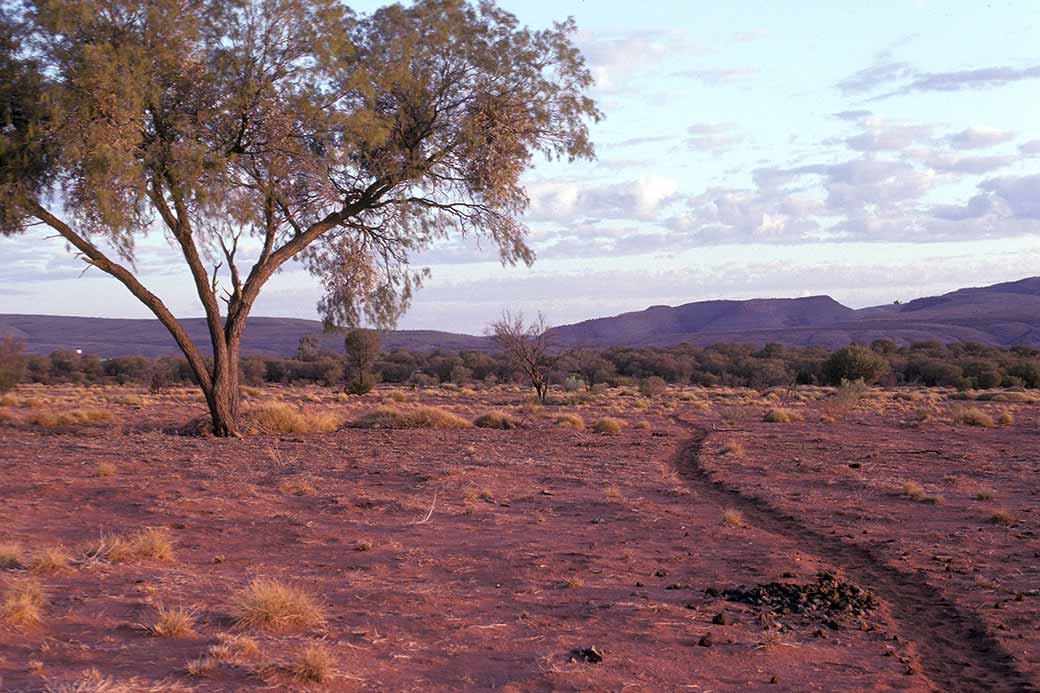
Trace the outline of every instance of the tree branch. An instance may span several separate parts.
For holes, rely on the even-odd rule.
[[[198,349],[180,323],[159,298],[145,287],[129,270],[111,260],[94,245],[35,201],[31,201],[30,208],[35,217],[56,231],[86,257],[86,261],[117,279],[156,316],[169,331],[185,355],[192,369],[204,390],[208,391],[212,389],[212,380],[204,359]]]

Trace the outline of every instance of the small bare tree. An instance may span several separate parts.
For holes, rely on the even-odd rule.
[[[540,402],[546,403],[552,375],[566,352],[555,347],[549,334],[548,326],[543,315],[539,313],[537,319],[527,324],[522,313],[505,311],[500,319],[490,325],[487,332],[507,356],[512,366],[523,373],[530,380]]]

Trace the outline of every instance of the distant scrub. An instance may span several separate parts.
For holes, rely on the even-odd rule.
[[[902,345],[880,338],[869,345],[852,344],[833,351],[820,347],[787,347],[773,342],[759,347],[742,344],[718,344],[706,347],[679,345],[668,347],[615,347],[602,350],[577,349],[558,361],[551,381],[574,396],[584,387],[587,397],[600,393],[604,387],[637,387],[644,397],[658,397],[669,384],[766,389],[794,384],[831,385],[861,380],[867,384],[953,387],[964,392],[999,388],[1040,389],[1040,350],[1030,347],[1001,348],[975,343],[942,344],[934,340]],[[522,382],[505,355],[475,351],[417,353],[403,350],[383,351],[359,364],[357,357],[363,350],[356,344],[349,356],[303,345],[294,358],[242,357],[239,381],[248,388],[267,383],[311,383],[362,392],[377,382],[422,387],[444,384],[460,385]],[[71,351],[55,351],[48,355],[26,354],[17,341],[0,339],[0,394],[19,382],[137,384],[157,392],[175,385],[193,384],[193,377],[187,363],[179,357],[147,358],[129,355],[105,360]],[[976,392],[971,398],[1028,403],[1040,401],[1032,392]]]

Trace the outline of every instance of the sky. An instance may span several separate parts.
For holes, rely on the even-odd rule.
[[[524,219],[537,259],[533,266],[502,267],[493,248],[450,239],[413,259],[433,273],[398,326],[479,333],[506,308],[544,314],[551,325],[645,308],[719,298],[786,297],[825,294],[856,308],[1040,274],[1040,46],[1040,3],[930,0],[851,3],[796,1],[697,3],[661,0],[634,4],[592,0],[500,1],[533,29],[573,15],[580,30],[575,38],[597,82],[591,92],[606,117],[592,128],[597,160],[572,164],[538,162],[523,178],[532,203]],[[36,231],[0,242],[0,312],[129,317],[151,316],[120,284],[72,259],[61,240]],[[189,277],[158,233],[139,247],[141,279],[182,318],[202,315]],[[314,318],[321,287],[297,264],[277,274],[261,295],[253,315]],[[351,6],[364,13],[382,3],[362,2]]]

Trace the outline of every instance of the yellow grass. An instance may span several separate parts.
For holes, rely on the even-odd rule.
[[[731,527],[744,527],[746,524],[745,520],[741,512],[735,509],[730,508],[723,511],[721,516],[721,520],[724,525]]]
[[[194,625],[194,615],[186,609],[178,608],[167,609],[160,606],[156,622],[149,629],[155,636],[170,638],[190,638],[196,636]]]
[[[3,594],[3,598],[0,602],[0,620],[14,626],[29,626],[39,624],[42,619],[42,610],[47,601],[45,593],[39,582],[32,577],[16,579],[9,582]]]
[[[422,406],[406,409],[389,406],[374,409],[364,414],[351,425],[358,428],[419,429],[460,429],[470,427],[470,423],[463,418],[455,414],[439,408],[428,406]]]
[[[248,628],[267,628],[312,627],[322,625],[325,621],[323,607],[310,593],[298,587],[286,584],[270,578],[256,578],[234,599],[234,611],[239,625]]]
[[[40,574],[49,574],[63,572],[69,568],[71,557],[64,547],[60,546],[56,546],[39,550],[31,556],[28,567],[32,572]]]
[[[487,428],[509,430],[518,427],[517,422],[511,416],[506,413],[498,411],[491,411],[480,416],[473,421],[473,425],[480,428]]]
[[[566,413],[558,416],[555,421],[556,427],[565,428],[576,430],[584,430],[585,426],[585,421],[580,415],[571,413]]]
[[[282,402],[273,402],[245,411],[243,417],[247,430],[256,433],[264,434],[287,433],[308,433],[329,432],[337,430],[341,424],[341,419],[337,414],[330,412],[317,412],[298,409]]]
[[[956,423],[970,426],[983,427],[992,427],[996,424],[993,419],[989,414],[978,408],[968,407],[959,407],[953,410],[953,418]]]
[[[297,680],[319,683],[324,683],[335,676],[335,661],[325,646],[317,643],[307,645],[300,653],[290,669]]]
[[[781,407],[769,408],[763,417],[763,421],[771,423],[789,423],[801,420],[801,418],[797,413],[789,409]]]
[[[23,567],[23,554],[21,546],[15,543],[4,543],[0,545],[0,569],[17,569]]]
[[[86,553],[89,558],[99,558],[115,563],[130,562],[136,560],[154,560],[166,562],[172,561],[174,557],[173,543],[166,528],[145,528],[124,537],[104,537],[95,545],[89,548]]]
[[[624,421],[616,418],[608,417],[603,417],[595,422],[593,426],[593,431],[597,433],[612,435],[620,433],[625,425]]]

